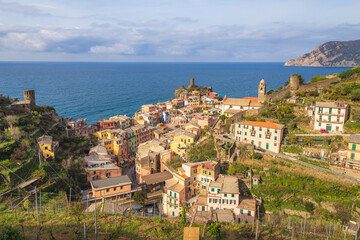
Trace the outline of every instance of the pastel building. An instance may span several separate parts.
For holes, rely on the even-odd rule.
[[[116,177],[115,177],[92,181],[90,182],[92,190],[90,194],[91,194],[91,197],[102,198],[100,197],[105,197],[107,198],[112,197],[118,195],[122,193],[129,192],[131,191],[131,185],[132,183],[130,179],[127,175]]]
[[[210,182],[208,189],[207,197],[208,207],[215,209],[226,209],[235,210],[239,204],[240,194],[239,187],[239,183],[237,177],[225,176],[221,175],[214,181]]]
[[[314,130],[319,130],[323,129],[330,132],[343,132],[344,128],[344,123],[348,120],[349,116],[349,111],[350,107],[348,103],[330,102],[316,102],[315,112],[314,125]]]
[[[283,135],[284,126],[280,124],[269,122],[248,121],[235,124],[235,137],[236,141],[254,145],[257,147],[270,151],[278,153],[280,152],[281,143]]]
[[[42,154],[43,155],[41,155],[43,159],[47,159],[51,158],[54,159],[55,157],[55,152],[57,148],[59,143],[57,141],[53,141],[53,140],[52,136],[48,136],[44,135],[37,139],[39,150]]]
[[[87,181],[91,181],[104,179],[112,177],[118,177],[122,175],[122,173],[121,168],[112,163],[108,164],[101,164],[101,163],[94,166],[89,167],[91,166],[85,168],[85,170],[87,174]]]
[[[117,122],[117,126],[121,129],[124,129],[129,127],[133,125],[133,119],[125,115],[115,115],[117,116],[113,116],[108,119],[111,121]]]
[[[352,169],[356,170],[360,170],[360,134],[352,134],[354,135],[350,135],[348,146],[347,156],[346,161],[346,167]]]
[[[171,142],[170,147],[173,152],[179,155],[185,155],[186,151],[186,148],[196,141],[196,135],[192,133],[185,131],[181,130],[177,130],[174,136],[174,140]]]

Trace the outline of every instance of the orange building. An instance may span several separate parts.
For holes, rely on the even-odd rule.
[[[111,197],[125,193],[131,191],[131,185],[132,183],[130,179],[127,175],[116,177],[104,179],[101,180],[91,181],[92,193],[91,192],[92,197],[100,198],[101,197]]]
[[[85,168],[85,170],[87,173],[87,181],[101,180],[104,179],[112,177],[118,177],[122,175],[122,171],[120,167],[119,167],[114,164],[101,164],[97,166],[89,167]]]

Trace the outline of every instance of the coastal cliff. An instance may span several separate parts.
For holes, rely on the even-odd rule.
[[[297,58],[288,60],[283,66],[302,66],[325,67],[352,67],[360,65],[360,40],[356,40],[354,41],[333,41],[325,43],[317,47],[312,51]]]

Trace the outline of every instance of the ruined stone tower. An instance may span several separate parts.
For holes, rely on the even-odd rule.
[[[259,84],[258,91],[258,100],[261,104],[262,103],[266,101],[266,84],[264,79],[262,79]]]
[[[195,80],[196,79],[192,78],[191,77],[190,82],[189,88],[196,86],[195,85]]]
[[[33,107],[36,105],[35,98],[35,91],[33,90],[24,90],[24,100],[27,101],[27,100],[30,101],[30,106]]]
[[[290,76],[290,84],[289,82],[290,87],[290,91],[297,91],[299,88],[300,84],[300,80],[298,75],[291,74],[293,75]]]

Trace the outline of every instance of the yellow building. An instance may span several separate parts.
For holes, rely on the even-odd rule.
[[[99,139],[99,143],[106,148],[109,153],[119,156],[127,155],[128,148],[127,147],[126,141],[125,139],[126,133],[124,130],[120,129],[115,129],[117,130],[111,129],[107,129],[109,130],[104,130],[94,133],[95,136]]]
[[[180,130],[176,132],[174,136],[174,139],[171,143],[171,150],[177,154],[180,155],[185,155],[186,149],[189,146],[193,143],[195,142],[196,136],[196,135],[186,131]]]
[[[348,150],[347,154],[346,167],[351,169],[360,170],[360,134],[354,134],[350,136],[350,137],[348,145]]]
[[[55,152],[58,145],[58,142],[53,140],[52,136],[48,136],[44,135],[40,137],[37,140],[39,148],[39,149],[42,153],[42,155],[44,159],[55,158]]]

